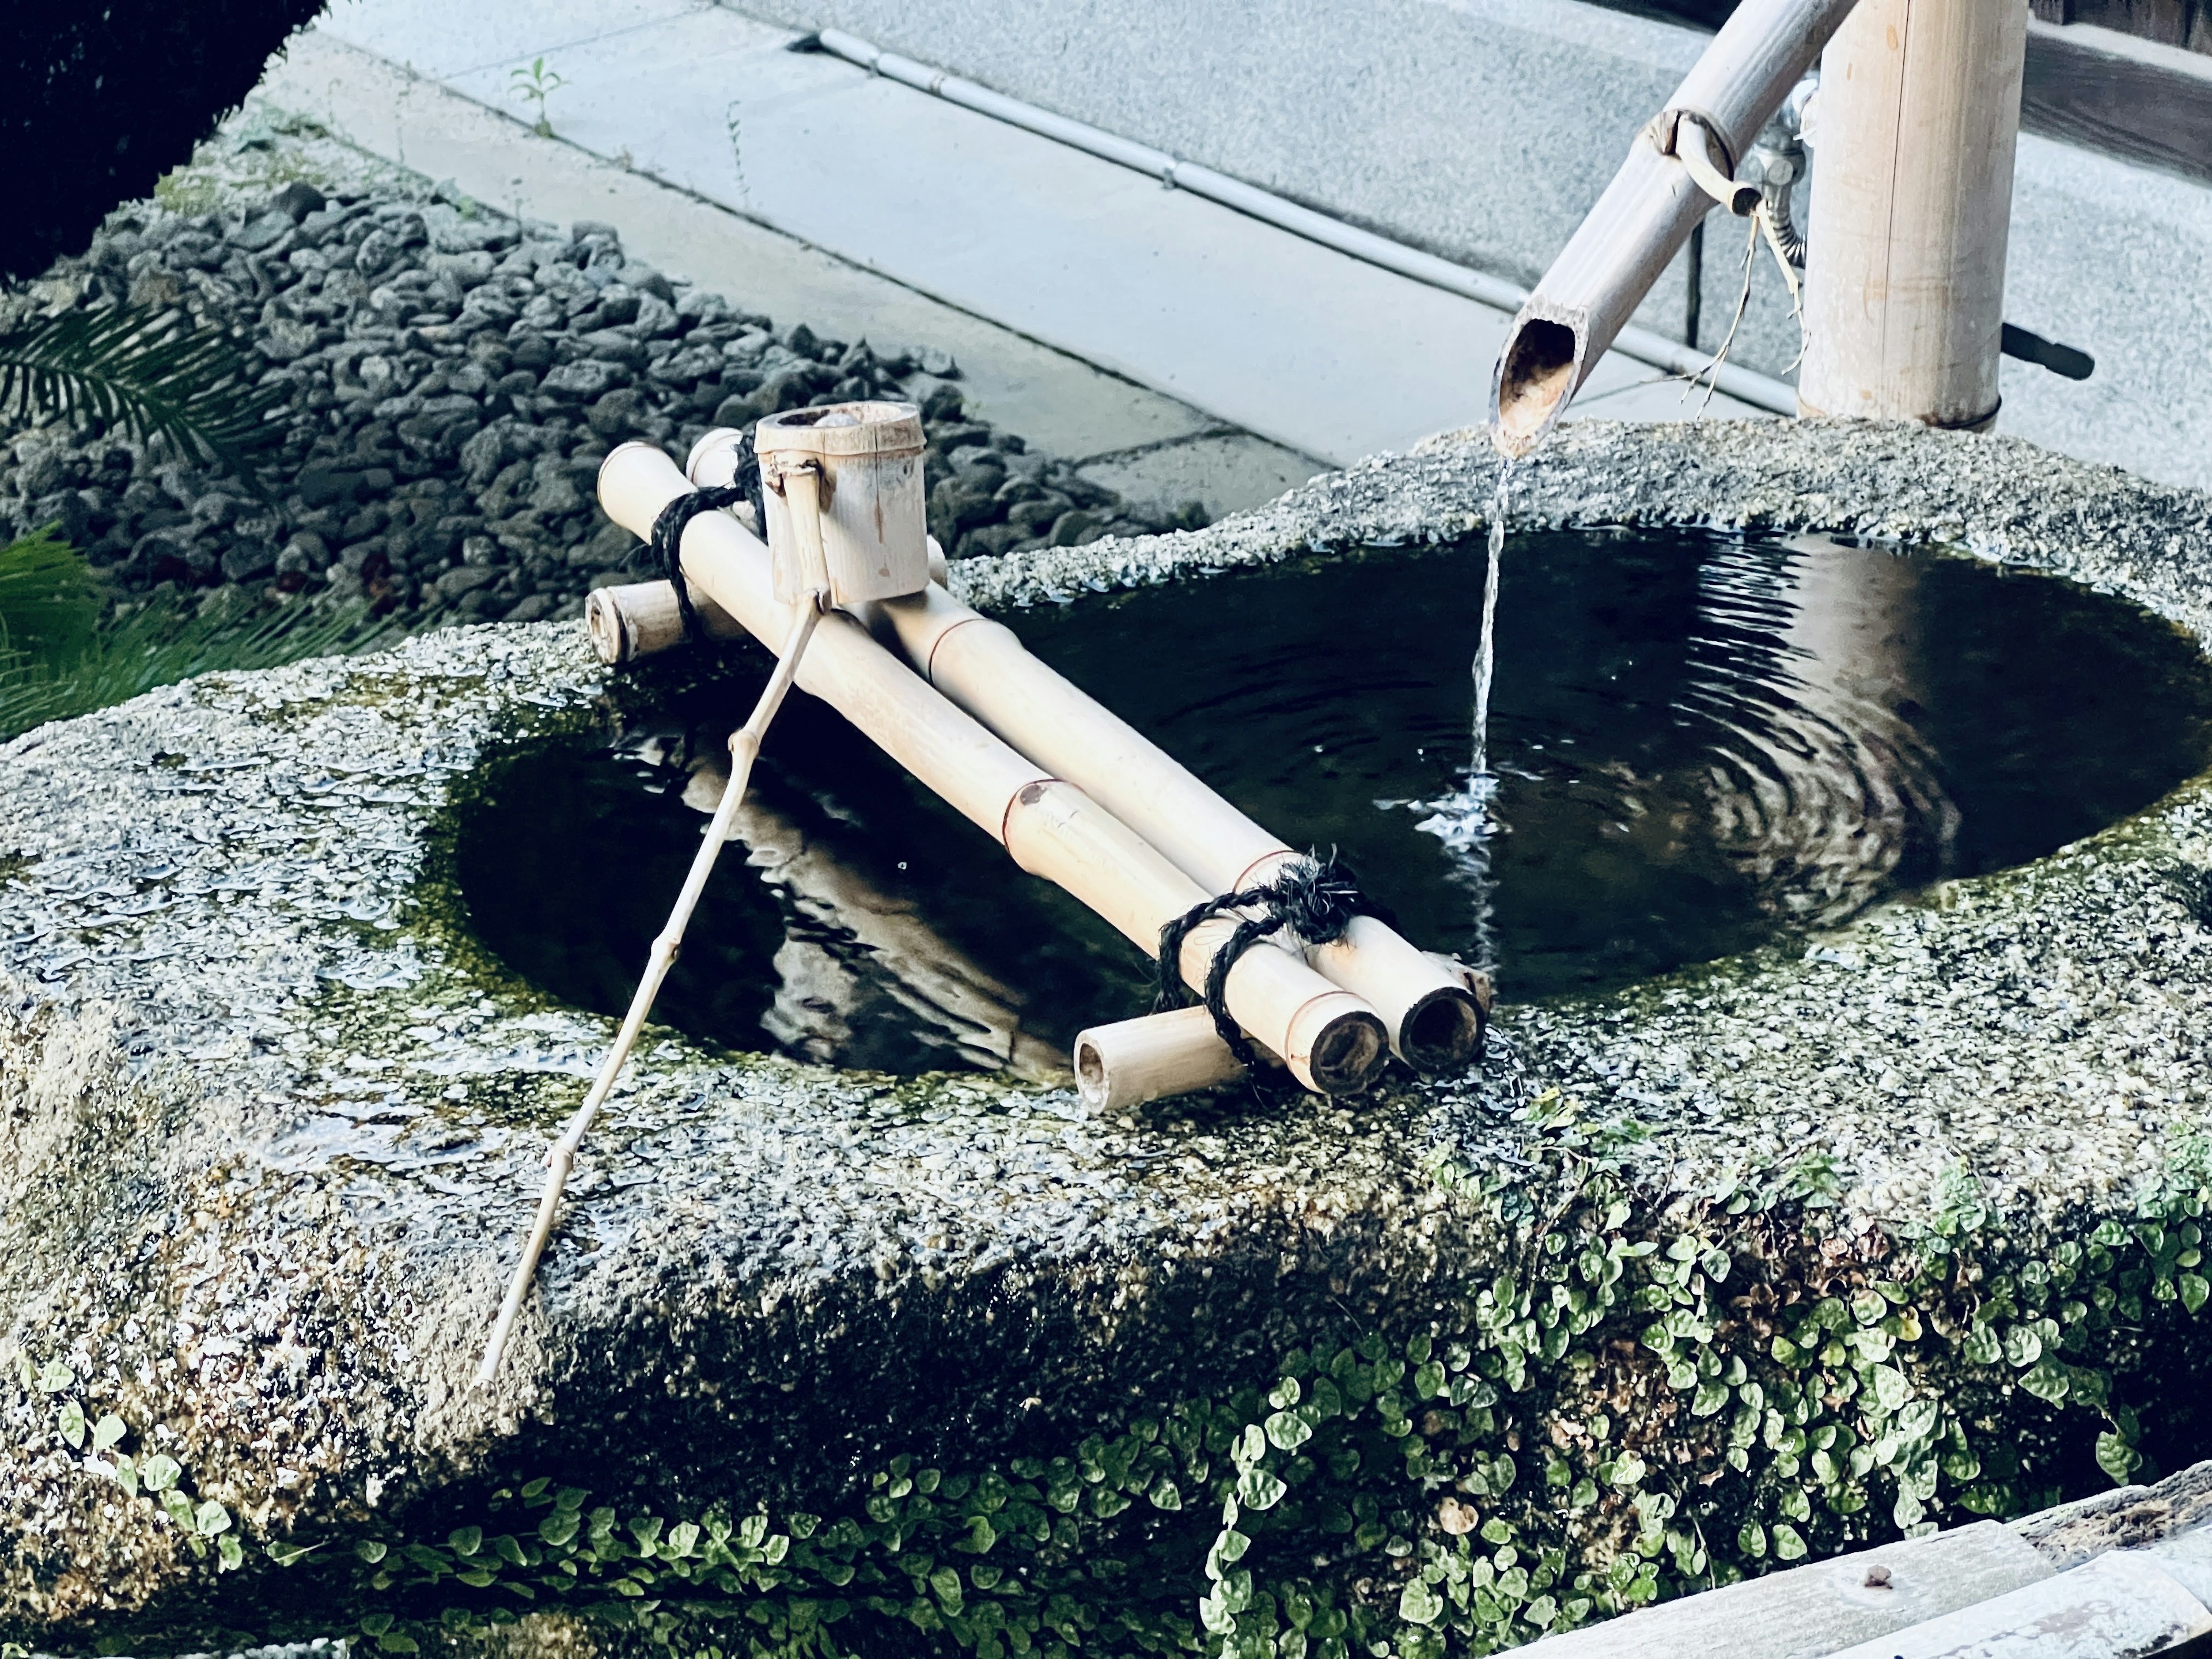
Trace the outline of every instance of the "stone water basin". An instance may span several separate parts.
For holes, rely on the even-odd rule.
[[[2200,1452],[2203,1018],[2211,998],[2205,786],[2186,773],[2189,677],[2143,681],[2144,718],[2111,743],[2172,776],[2056,829],[1966,811],[2035,842],[1835,899],[1825,876],[1710,963],[1586,953],[1505,1007],[1482,1075],[1398,1085],[1368,1103],[1224,1098],[1105,1121],[1085,1117],[1041,1052],[1027,1074],[848,1071],[666,1034],[600,1121],[507,1372],[489,1392],[467,1383],[556,1122],[573,1104],[611,1022],[534,987],[472,920],[464,868],[518,757],[651,724],[682,672],[611,678],[564,627],[441,633],[380,658],[206,679],[21,739],[0,754],[0,1182],[6,1623],[63,1647],[195,1632],[386,1634],[482,1625],[564,1599],[756,1613],[784,1640],[842,1618],[982,1651],[1221,1639],[1494,1645],[1807,1552],[2036,1503]],[[1568,433],[1515,479],[1516,527],[1698,526],[1941,544],[1984,562],[2051,572],[2206,638],[2208,502],[2008,442],[1866,426],[1590,426]],[[1476,531],[1496,469],[1482,446],[1446,443],[1334,475],[1209,532],[962,565],[966,597],[994,611]],[[544,892],[547,907],[598,915],[623,880],[611,859]],[[2056,750],[2070,778],[2114,769],[2094,744]]]

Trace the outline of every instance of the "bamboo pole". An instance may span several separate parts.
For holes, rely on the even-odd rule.
[[[1524,455],[1541,441],[1719,194],[1741,199],[1729,187],[1736,164],[1854,4],[1854,0],[1744,0],[1725,22],[1658,118],[1637,136],[1629,156],[1516,315],[1494,371],[1492,402],[1492,439],[1508,455]],[[1958,0],[1961,4],[2011,5],[2015,0]],[[1690,127],[1687,157],[1680,139]]]
[[[765,732],[793,683],[800,660],[823,617],[829,593],[826,586],[793,611],[778,661],[748,720],[730,739],[731,775],[666,925],[653,944],[647,963],[616,1038],[581,1105],[547,1153],[548,1174],[530,1234],[488,1340],[476,1378],[480,1387],[494,1381],[506,1345],[552,1229],[576,1152],[597,1114],[613,1088],[679,950],[682,938],[737,814]]]
[[[1826,48],[1816,105],[1817,162],[1813,178],[1805,300],[1808,343],[1798,397],[1803,414],[1917,420],[1940,427],[1986,429],[1996,418],[2008,236],[2028,12],[2017,0],[1863,0]]]
[[[1064,1082],[1071,1069],[1069,1055],[1023,1028],[1023,998],[932,927],[906,900],[878,887],[823,842],[776,811],[749,798],[732,822],[732,836],[746,848],[746,862],[794,910],[826,932],[849,937],[883,977],[886,994],[938,1033],[967,1063],[1041,1083]],[[835,1028],[857,981],[857,970],[820,944],[793,933],[775,960],[784,986],[763,1023],[780,1040],[826,1063],[842,1038]],[[712,754],[694,770],[681,798],[686,805],[711,814],[721,799],[728,776]]]
[[[586,598],[585,617],[587,633],[601,662],[616,666],[659,653],[684,642],[684,621],[672,584],[665,580],[596,588]],[[694,595],[694,607],[702,630],[710,639],[746,638],[744,629],[706,596]]]
[[[1212,894],[1243,890],[1271,879],[1303,858],[1203,783],[1167,753],[1027,651],[1015,634],[932,585],[916,595],[885,600],[855,611],[936,689],[1045,771],[1075,784]],[[1335,943],[1304,947],[1305,960],[1331,982],[1355,994],[1377,1010],[1399,1057],[1420,1071],[1454,1071],[1471,1061],[1480,1041],[1481,1018],[1466,988],[1381,921],[1361,915]],[[690,455],[694,481],[703,485],[727,479],[738,434],[725,428],[702,439]]]
[[[1089,1028],[1077,1036],[1073,1057],[1079,1094],[1093,1111],[1116,1111],[1232,1081],[1245,1070],[1220,1036],[1206,1008],[1194,1006]]]
[[[664,579],[593,589],[587,598],[585,617],[587,632],[600,661],[617,667],[685,643],[681,614],[672,584]],[[711,640],[750,638],[744,629],[704,593],[694,593],[694,604],[703,633]],[[948,567],[939,544],[932,537],[927,540],[931,580],[943,586],[948,579]],[[750,530],[750,510],[738,520]]]
[[[1144,1016],[1085,1030],[1076,1039],[1073,1058],[1079,1094],[1095,1111],[1122,1109],[1217,1085],[1241,1076],[1243,1069],[1202,1008],[1188,1008]],[[1424,953],[1443,974],[1468,990],[1486,1029],[1492,1005],[1492,988],[1487,976],[1447,955]]]
[[[1074,784],[1049,775],[931,689],[846,614],[825,617],[799,671],[798,684],[828,702],[900,764],[1008,849],[1019,867],[1060,884],[1148,953],[1156,948],[1162,927],[1211,896]],[[1357,1093],[1367,1088],[1387,1058],[1388,1033],[1369,1004],[1329,983],[1290,951],[1270,946],[1247,951],[1227,975],[1227,1006],[1238,1025],[1281,1058],[1303,1085],[1327,1094]],[[686,526],[681,550],[685,578],[759,637],[775,637],[787,613],[774,595],[768,550],[726,514],[704,514]],[[611,453],[600,472],[600,501],[611,517],[633,530],[649,526],[664,505],[691,487],[667,457],[652,447],[631,442]],[[1191,932],[1178,964],[1187,982],[1202,988],[1214,952],[1237,923],[1221,916]]]

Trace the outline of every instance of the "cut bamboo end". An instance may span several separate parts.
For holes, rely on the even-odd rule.
[[[1090,1028],[1077,1036],[1074,1060],[1079,1094],[1094,1111],[1120,1110],[1231,1082],[1244,1072],[1215,1028],[1210,1012],[1202,1006],[1193,1006]]]
[[[685,642],[683,622],[673,585],[665,580],[594,589],[586,599],[585,622],[595,651],[602,662],[615,666],[665,651]],[[702,629],[710,639],[745,638],[747,631],[708,596],[695,589],[691,598]]]
[[[1283,1058],[1293,1073],[1317,1091],[1334,1097],[1364,1093],[1375,1083],[1390,1055],[1390,1038],[1382,1021],[1362,1000],[1348,992],[1331,989],[1301,1007],[1291,1021]]]

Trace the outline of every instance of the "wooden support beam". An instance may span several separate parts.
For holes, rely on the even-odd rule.
[[[1800,410],[1809,415],[1911,419],[1942,427],[1986,429],[1996,419],[2005,263],[2027,21],[2026,0],[1861,0],[1825,49],[1813,134],[1814,157],[1805,301],[1809,343],[1799,386]]]

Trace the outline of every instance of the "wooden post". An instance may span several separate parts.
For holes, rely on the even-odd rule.
[[[2027,30],[2025,0],[1862,0],[1826,48],[1810,137],[1814,150],[1805,301],[1809,342],[1798,395],[1802,414],[1916,420],[1940,427],[1985,430],[1996,418],[2005,264]]]

